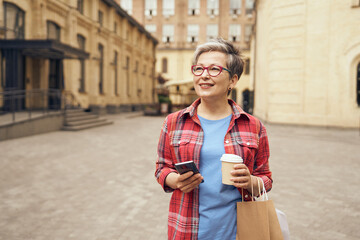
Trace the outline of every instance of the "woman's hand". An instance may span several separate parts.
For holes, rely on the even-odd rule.
[[[237,188],[242,188],[246,190],[254,196],[259,196],[260,192],[259,191],[258,180],[256,176],[251,175],[249,170],[245,164],[236,164],[235,166],[234,164],[234,169],[231,173],[233,177],[232,179],[230,180],[234,182],[234,186]],[[262,185],[261,184],[260,189],[262,189]]]
[[[230,180],[234,182],[234,186],[237,188],[242,188],[248,190],[249,188],[251,192],[251,176],[249,170],[245,164],[236,164],[235,166],[234,164],[234,169],[231,173],[233,177]]]
[[[181,175],[177,173],[170,173],[167,177],[165,181],[166,181],[166,185],[174,189],[180,189],[182,192],[187,193],[191,192],[194,189],[200,184],[203,179],[203,178],[200,173],[193,175],[193,172],[188,172]]]

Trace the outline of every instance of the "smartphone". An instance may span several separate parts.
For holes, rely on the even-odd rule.
[[[183,174],[187,172],[191,171],[195,174],[199,173],[199,171],[194,162],[192,161],[185,161],[187,162],[176,163],[175,166],[176,170],[180,173],[178,174]],[[204,180],[201,181],[204,182]]]

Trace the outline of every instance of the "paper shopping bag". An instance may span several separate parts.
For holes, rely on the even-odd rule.
[[[267,206],[267,202],[263,201],[251,201],[247,202],[237,202],[237,239],[242,240],[271,240],[270,235],[269,218]]]
[[[263,192],[263,200],[256,201],[244,202],[242,201],[237,203],[237,240],[284,240],[282,232],[280,226],[275,208],[272,200],[269,200],[263,183],[262,181]],[[259,191],[261,194],[260,187],[260,182],[258,182]],[[253,194],[253,188],[252,190],[252,196]]]

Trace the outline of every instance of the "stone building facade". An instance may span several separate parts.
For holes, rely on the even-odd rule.
[[[145,30],[134,18],[130,16],[113,0],[36,0],[32,1],[24,0],[0,0],[0,33],[1,65],[0,70],[1,82],[0,93],[12,90],[23,90],[28,94],[34,90],[58,90],[76,104],[84,108],[89,108],[98,112],[112,112],[129,111],[140,108],[144,105],[154,103],[155,99],[154,95],[155,49],[158,41]],[[29,98],[24,102],[20,108],[29,107]],[[31,107],[36,108],[36,99],[32,99]],[[6,107],[6,102],[2,102],[2,108]]]
[[[119,4],[130,14],[140,22],[152,35],[158,39],[156,71],[170,81],[166,83],[169,86],[171,99],[174,104],[189,104],[197,97],[193,89],[191,68],[193,55],[196,46],[206,42],[213,38],[220,37],[233,41],[243,52],[244,57],[249,63],[250,36],[255,19],[255,14],[253,10],[254,0],[118,0]],[[250,77],[248,69],[241,78],[233,92],[231,97],[239,103],[242,104],[242,92],[246,89],[250,89]]]
[[[256,5],[257,15],[256,30],[253,50],[251,55],[254,56],[255,62],[253,66],[254,72],[252,78],[255,88],[255,114],[268,122],[328,126],[351,127],[359,127],[360,119],[360,0],[319,0],[315,1],[301,0],[258,0]]]

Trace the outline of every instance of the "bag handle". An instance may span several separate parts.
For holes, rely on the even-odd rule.
[[[254,196],[253,192],[254,194],[253,187],[252,181],[250,176],[251,191],[251,200],[254,201],[254,200],[253,194]],[[243,195],[244,197],[243,188],[241,188],[241,197],[242,195],[241,202],[245,201],[244,200],[244,199]]]
[[[266,201],[268,200],[268,196],[265,188],[264,183],[262,178],[258,177],[257,179],[258,183],[258,187],[260,195],[259,198],[262,196],[263,197],[262,201]],[[260,185],[261,187],[260,183],[262,183],[262,191],[261,191],[260,187],[261,189]]]

